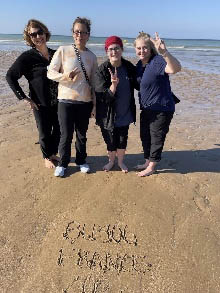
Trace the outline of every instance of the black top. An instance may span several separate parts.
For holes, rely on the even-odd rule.
[[[113,129],[115,125],[116,113],[116,96],[109,89],[111,85],[111,77],[108,68],[110,68],[113,72],[114,70],[109,60],[108,60],[99,66],[99,67],[95,75],[95,82],[96,104],[96,123],[102,127],[106,129]],[[122,58],[122,65],[126,68],[128,79],[130,83],[130,107],[133,122],[136,122],[136,108],[134,96],[134,88],[139,89],[139,85],[136,81],[136,70],[134,65],[130,62]]]
[[[6,75],[6,79],[9,85],[17,97],[17,98],[21,100],[25,98],[28,98],[23,91],[18,82],[18,80],[23,76],[28,80],[29,86],[29,97],[38,105],[47,106],[51,106],[57,102],[57,83],[47,78],[47,66],[49,65],[55,50],[48,48],[49,56],[49,61],[43,56],[34,48],[26,51],[20,55],[9,69]]]

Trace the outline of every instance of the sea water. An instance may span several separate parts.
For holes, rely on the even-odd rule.
[[[201,71],[205,73],[211,73],[220,74],[220,40],[196,39],[164,39],[168,50],[181,62],[182,66],[189,69]],[[0,50],[7,51],[24,51],[28,49],[23,39],[23,36],[19,34],[0,34]],[[88,43],[88,48],[92,51],[98,56],[102,57],[106,55],[104,48],[105,37],[93,37],[91,36]],[[62,45],[67,45],[72,44],[73,40],[71,36],[53,35],[48,43],[48,47],[54,48],[55,49]],[[124,57],[135,57],[135,52],[133,44],[135,39],[131,38],[122,37],[124,45]]]

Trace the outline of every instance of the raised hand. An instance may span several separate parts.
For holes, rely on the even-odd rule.
[[[116,88],[119,82],[119,78],[117,76],[117,69],[115,66],[115,72],[113,73],[109,67],[108,70],[109,70],[111,77],[111,81],[112,85]]]
[[[155,34],[155,39],[151,38],[150,39],[154,45],[159,54],[162,55],[163,59],[164,57],[166,62],[165,72],[169,74],[173,74],[179,72],[181,69],[181,65],[179,61],[173,56],[169,53],[167,49],[164,41],[160,39],[160,38],[157,32]]]
[[[151,38],[150,39],[154,45],[159,54],[163,55],[164,54],[166,53],[167,49],[164,41],[160,39],[160,38],[157,32],[155,32],[155,39]]]

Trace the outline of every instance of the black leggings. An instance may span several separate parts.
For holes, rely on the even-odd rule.
[[[75,141],[76,157],[75,162],[77,165],[81,165],[85,163],[87,155],[86,150],[86,144],[87,140],[86,135],[88,128],[89,123],[89,119],[91,115],[93,104],[89,102],[89,103],[78,104],[68,103],[59,102],[58,107],[58,115],[60,126],[61,135],[59,147],[60,161],[59,165],[66,168],[70,162],[71,156],[71,145],[73,137],[74,129],[76,132],[76,143]]]
[[[173,117],[173,112],[163,112],[148,110],[142,110],[140,117],[140,135],[144,152],[144,158],[149,160],[153,162],[159,162],[161,159],[161,155],[163,148],[166,136],[169,131],[169,126]]]
[[[58,150],[58,146],[60,138],[60,129],[58,119],[57,109],[57,105],[49,107],[43,106],[38,106],[39,110],[35,109],[33,111],[37,126],[37,127],[39,134],[39,140],[40,146],[43,156],[43,158],[50,158],[50,156],[57,154]]]
[[[105,142],[107,146],[107,150],[110,151],[115,151],[118,149],[126,149],[127,145],[128,136],[129,124],[128,126],[118,127],[116,127],[112,130],[107,130],[102,127],[101,128],[102,135]]]

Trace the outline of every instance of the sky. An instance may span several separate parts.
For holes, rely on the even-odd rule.
[[[22,33],[25,25],[29,19],[34,18],[38,19],[47,25],[53,35],[71,35],[71,27],[74,20],[77,16],[86,17],[92,21],[91,36],[107,37],[111,35],[117,35],[121,37],[136,37],[139,31],[144,31],[152,35],[156,30],[164,38],[189,39],[216,39],[220,40],[220,0],[140,0],[142,1],[132,0],[65,0],[0,0],[0,33],[11,34],[17,34]]]

